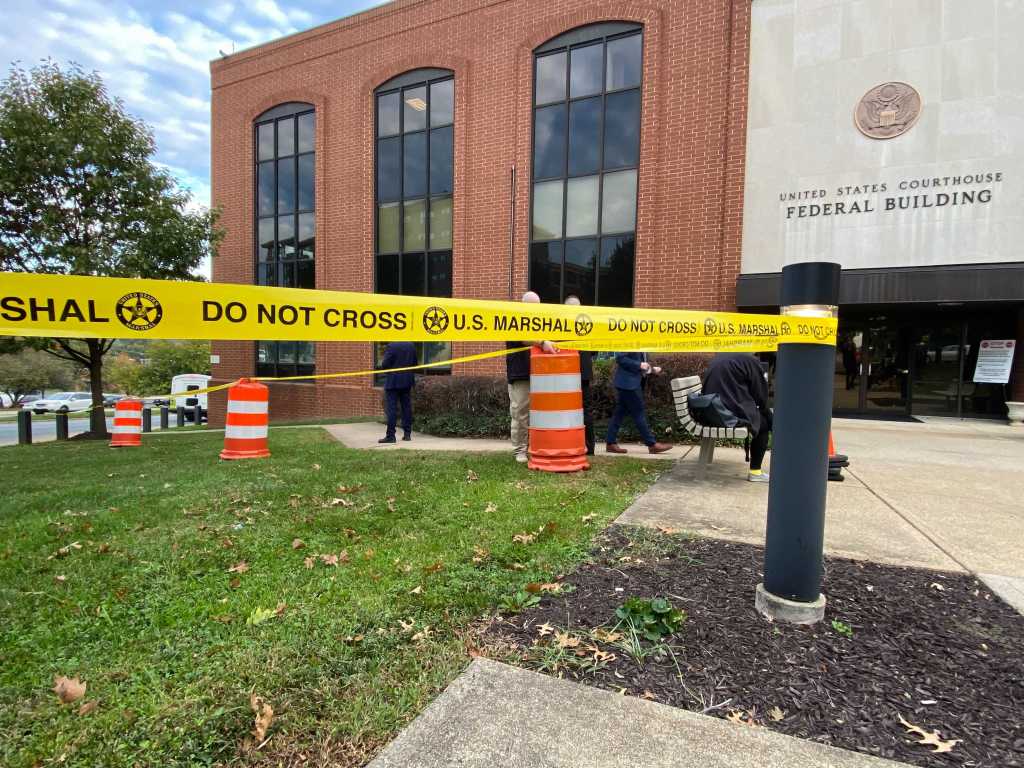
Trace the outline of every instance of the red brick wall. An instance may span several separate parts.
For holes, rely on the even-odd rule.
[[[212,63],[212,202],[222,208],[227,235],[212,269],[215,282],[253,282],[253,118],[285,100],[313,102],[317,111],[317,288],[369,292],[373,286],[373,90],[392,76],[418,67],[444,67],[455,71],[455,182],[453,248],[453,292],[456,297],[508,299],[526,290],[530,191],[532,50],[547,40],[580,25],[615,19],[644,24],[644,65],[635,294],[636,306],[731,309],[740,265],[750,0],[651,0],[647,2],[596,2],[584,0],[402,0]],[[378,412],[380,398],[364,379],[272,386],[271,411],[274,419]],[[369,344],[318,344],[317,373],[365,369],[372,363]],[[221,360],[213,376],[221,382],[254,372],[253,343],[214,343]],[[516,168],[514,254],[509,264],[511,169]],[[501,360],[459,366],[460,374],[501,371]],[[468,354],[494,346],[458,344],[454,354]],[[214,422],[223,416],[216,399],[211,407]]]

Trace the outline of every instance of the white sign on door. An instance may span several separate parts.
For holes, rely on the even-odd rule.
[[[980,345],[978,357],[973,381],[977,383],[989,383],[1006,384],[1009,380],[1012,367],[1016,343],[1015,340],[983,340]]]

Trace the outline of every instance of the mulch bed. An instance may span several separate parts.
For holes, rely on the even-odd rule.
[[[599,538],[590,561],[561,580],[574,586],[560,595],[544,591],[541,604],[491,623],[483,639],[495,648],[514,646],[513,656],[523,665],[580,682],[836,746],[923,766],[983,766],[1021,768],[1024,764],[1024,618],[970,576],[833,558],[827,559],[824,591],[828,600],[825,620],[812,628],[768,622],[754,610],[754,587],[762,578],[763,548],[711,539],[696,539],[613,526]],[[615,628],[615,609],[629,597],[665,597],[689,614],[681,630],[667,641],[672,653],[650,654],[640,661],[621,641],[595,640],[593,630]],[[936,753],[900,724],[899,717],[946,740],[959,739],[948,752]],[[832,627],[833,619],[851,627],[852,638]]]

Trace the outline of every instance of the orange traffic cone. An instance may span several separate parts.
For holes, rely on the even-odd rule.
[[[226,418],[224,447],[219,458],[231,460],[269,457],[270,453],[268,449],[269,391],[266,385],[243,378],[229,388]]]
[[[589,469],[586,450],[579,353],[573,350],[564,350],[550,354],[543,352],[535,346],[531,350],[529,457],[528,465],[530,469],[554,472],[571,472]]]
[[[836,453],[833,435],[830,430],[829,436],[828,449],[829,460],[828,479],[835,481],[843,481],[844,477],[842,473],[842,469],[849,466],[849,461],[848,456]]]
[[[142,412],[143,404],[141,400],[131,399],[125,399],[118,401],[115,405],[115,414],[112,432],[112,439],[108,447],[141,447],[142,421]]]

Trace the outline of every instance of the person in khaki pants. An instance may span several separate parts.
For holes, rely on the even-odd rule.
[[[510,404],[511,440],[516,462],[526,463],[528,459],[530,396],[530,353],[529,349],[506,355],[506,369]],[[556,347],[548,341],[536,342],[515,341],[506,343],[506,349],[512,349],[537,344],[546,352],[551,353],[557,351]],[[522,296],[523,303],[540,303],[540,296],[531,290]]]

